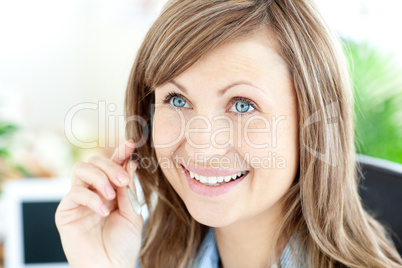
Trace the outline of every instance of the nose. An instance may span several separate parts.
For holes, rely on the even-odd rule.
[[[225,155],[231,146],[230,137],[233,137],[233,128],[229,128],[231,124],[226,123],[218,118],[211,119],[210,117],[200,116],[192,118],[187,122],[185,132],[186,141],[185,148],[189,157],[193,157],[200,156],[209,158],[215,155]]]

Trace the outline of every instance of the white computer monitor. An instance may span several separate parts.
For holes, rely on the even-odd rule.
[[[3,186],[2,201],[3,205],[4,251],[4,268],[62,268],[69,267],[62,249],[60,238],[54,220],[54,213],[61,199],[70,190],[70,181],[67,179],[40,179],[26,178],[28,179],[8,180]]]
[[[4,221],[4,268],[62,268],[69,267],[62,248],[60,238],[54,220],[54,215],[57,207],[64,195],[68,193],[71,187],[70,179],[46,179],[28,178],[8,181],[3,185],[2,201]],[[140,203],[143,203],[143,192],[136,176],[134,179]],[[149,214],[146,205],[142,207],[142,215],[145,221]]]

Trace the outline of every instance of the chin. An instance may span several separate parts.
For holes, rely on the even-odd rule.
[[[212,227],[222,227],[227,226],[231,224],[236,221],[236,215],[233,215],[234,210],[233,207],[228,207],[223,204],[212,203],[206,204],[205,202],[201,203],[196,203],[193,201],[189,203],[184,202],[191,216],[198,222],[204,225]]]

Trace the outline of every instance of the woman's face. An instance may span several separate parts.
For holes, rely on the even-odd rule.
[[[294,181],[298,167],[298,124],[297,101],[290,74],[286,64],[276,51],[277,46],[269,31],[265,30],[219,47],[203,57],[177,77],[155,89],[155,112],[153,120],[153,140],[159,164],[169,182],[182,199],[193,218],[203,224],[215,227],[221,227],[262,215],[268,215],[274,211],[278,211],[279,201]],[[240,173],[241,177],[234,179],[229,176]]]

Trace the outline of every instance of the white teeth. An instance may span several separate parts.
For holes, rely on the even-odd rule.
[[[203,183],[208,183],[208,177],[202,176],[200,174],[200,182]]]
[[[211,184],[216,184],[217,182],[217,178],[215,177],[208,177],[208,183]]]
[[[233,179],[234,180],[243,175],[248,171],[241,171],[230,176],[224,176],[210,177],[202,176],[198,174],[191,171],[189,171],[190,177],[199,181],[204,184],[211,185],[220,185],[216,183],[228,182],[232,180]]]

